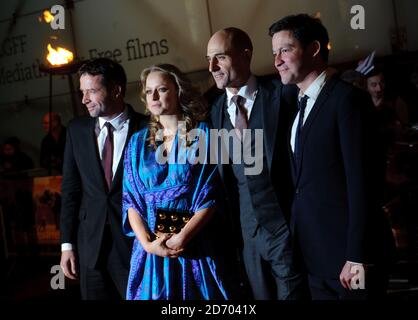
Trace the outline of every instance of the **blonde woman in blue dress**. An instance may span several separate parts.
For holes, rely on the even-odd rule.
[[[132,136],[125,154],[125,164],[123,186],[123,227],[126,234],[135,238],[133,248],[127,292],[127,300],[148,300],[229,299],[231,295],[225,283],[225,278],[232,278],[223,274],[225,264],[216,246],[220,238],[213,233],[213,222],[222,219],[216,205],[219,188],[218,174],[216,166],[208,163],[209,143],[209,125],[205,122],[207,111],[206,106],[198,92],[192,87],[191,83],[175,66],[166,64],[153,66],[142,71],[141,78],[141,95],[151,116],[150,125]],[[179,233],[160,233],[156,225],[157,213],[162,211],[176,213],[187,212],[192,216]],[[177,133],[180,124],[184,124],[187,133],[194,129],[201,133],[192,141]],[[199,141],[205,145],[206,161],[196,161],[198,156]],[[166,160],[162,164],[161,157]]]

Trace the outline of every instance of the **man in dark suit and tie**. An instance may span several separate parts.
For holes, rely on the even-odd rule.
[[[287,94],[280,82],[264,80],[253,75],[250,69],[253,48],[249,36],[242,30],[235,28],[228,28],[216,32],[210,39],[207,46],[207,57],[209,68],[218,88],[225,91],[212,103],[211,118],[215,129],[226,129],[227,135],[218,135],[218,146],[228,154],[226,163],[221,163],[221,151],[218,151],[219,170],[226,189],[230,210],[238,213],[224,212],[239,217],[243,243],[242,254],[247,275],[255,299],[297,299],[301,297],[301,277],[295,268],[290,234],[286,218],[286,208],[291,209],[286,204],[290,196],[284,192],[291,190],[286,185],[287,181],[291,182],[290,174],[286,168],[287,154],[280,149],[284,145],[283,134],[279,133],[283,127],[279,122],[286,116],[282,112]],[[250,155],[254,157],[255,162],[251,164],[247,161]],[[257,139],[256,135],[257,128],[262,134]]]
[[[62,192],[61,233],[62,252],[61,259],[61,266],[66,276],[71,279],[80,278],[81,294],[83,299],[91,300],[125,298],[132,242],[123,235],[121,219],[122,198],[121,193],[121,184],[123,172],[123,151],[131,135],[144,125],[144,116],[136,112],[124,102],[127,78],[122,66],[109,59],[99,58],[86,63],[79,69],[80,81],[80,89],[83,95],[82,102],[88,110],[90,117],[84,117],[72,120],[68,126],[64,158]]]
[[[327,31],[320,20],[303,14],[283,18],[270,27],[275,65],[280,74],[283,84],[296,84],[299,88],[299,110],[290,125],[288,139],[295,193],[292,208],[291,229],[296,241],[300,246],[309,277],[309,285],[313,299],[345,299],[371,297],[375,294],[384,294],[387,281],[387,264],[393,244],[390,232],[381,208],[379,189],[383,183],[380,163],[385,158],[377,148],[378,132],[373,116],[373,107],[366,93],[342,81],[327,67],[329,38]],[[367,290],[354,290],[364,286]]]

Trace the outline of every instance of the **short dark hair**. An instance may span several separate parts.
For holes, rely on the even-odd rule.
[[[229,36],[231,43],[231,47],[236,49],[240,51],[243,51],[247,49],[253,51],[253,46],[252,42],[250,38],[246,32],[240,29],[233,27],[229,27],[222,30]]]
[[[282,31],[289,31],[293,34],[294,38],[298,40],[301,44],[303,48],[305,48],[314,41],[318,41],[320,44],[320,54],[324,62],[328,62],[329,50],[328,48],[329,38],[327,30],[322,23],[320,19],[312,17],[306,14],[300,14],[296,15],[291,15],[287,16],[272,24],[269,29],[269,35],[272,36],[276,33]]]
[[[122,66],[118,63],[110,59],[106,58],[96,58],[88,61],[81,66],[78,72],[80,77],[85,74],[88,74],[93,76],[102,75],[103,83],[109,91],[113,86],[117,85],[121,85],[122,96],[124,96],[126,91],[127,77],[125,72]]]

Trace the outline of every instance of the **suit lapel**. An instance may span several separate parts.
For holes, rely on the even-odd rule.
[[[133,107],[128,106],[128,110],[129,126],[127,136],[124,145],[121,157],[119,161],[117,169],[114,178],[112,179],[111,190],[112,190],[116,184],[116,186],[120,185],[123,175],[123,166],[125,149],[127,145],[129,142],[130,138],[139,128],[139,123],[140,121],[136,113],[132,108]]]
[[[94,174],[96,178],[95,180],[102,185],[102,188],[107,191],[107,188],[105,180],[104,173],[100,157],[99,150],[97,142],[96,125],[97,118],[91,118],[88,128],[88,146],[86,146],[87,150],[90,150],[90,159],[92,159],[92,174]]]
[[[281,88],[281,85],[277,90],[273,92],[266,89],[263,85],[259,85],[258,88],[259,92],[258,93],[254,104],[253,109],[254,110],[256,106],[261,107],[262,112],[263,134],[265,150],[267,157],[267,161],[269,172],[271,172],[271,168],[273,156],[277,135],[277,128],[279,120]]]
[[[214,109],[215,113],[213,119],[214,119],[214,123],[213,124],[216,129],[222,129],[223,125],[224,115],[224,109],[226,98],[226,92],[219,97],[214,105]]]
[[[263,132],[264,147],[267,154],[268,167],[270,171],[273,157],[274,146],[276,142],[277,134],[277,128],[279,120],[280,104],[281,90],[281,86],[275,91],[269,90],[259,82],[258,87],[258,92],[254,103],[253,110],[257,109],[261,109],[262,114]],[[214,108],[213,123],[214,127],[218,129],[222,129],[225,115],[224,108],[225,108],[226,94],[223,94],[216,102],[213,107]],[[221,176],[223,176],[223,168],[220,164],[219,169]],[[218,143],[218,155],[221,147]],[[223,141],[217,141],[221,143]]]
[[[309,114],[303,127],[302,139],[301,148],[301,158],[299,163],[297,164],[298,168],[297,172],[298,174],[297,178],[297,182],[299,181],[301,173],[303,159],[304,147],[310,130],[315,119],[319,113],[320,110],[327,100],[334,87],[336,83],[335,76],[331,76],[325,84],[316,101],[312,109]]]
[[[226,93],[224,93],[218,98],[213,107],[214,108],[213,123],[214,128],[220,130],[223,128],[224,114],[224,108],[226,101]],[[223,139],[222,139],[218,137],[217,140],[217,146],[218,168],[220,175],[222,179],[224,178],[224,174],[223,165],[220,161],[221,151],[222,149]]]

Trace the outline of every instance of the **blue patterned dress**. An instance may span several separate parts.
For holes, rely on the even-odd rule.
[[[218,173],[215,165],[205,164],[191,164],[189,160],[197,159],[198,138],[186,149],[177,144],[179,139],[176,135],[172,149],[168,156],[169,164],[161,164],[156,161],[155,152],[149,145],[147,141],[149,130],[146,128],[133,135],[128,145],[124,158],[125,168],[123,182],[123,228],[126,235],[135,236],[129,223],[127,212],[129,208],[135,209],[151,231],[154,230],[156,208],[170,209],[194,212],[214,206]],[[135,237],[126,297],[129,300],[162,300],[211,299],[229,299],[221,274],[221,262],[212,246],[211,239],[208,229],[204,228],[190,243],[194,253],[176,258],[160,257],[146,252]],[[197,127],[206,134],[205,145],[209,147],[209,130],[207,124],[203,122]]]

